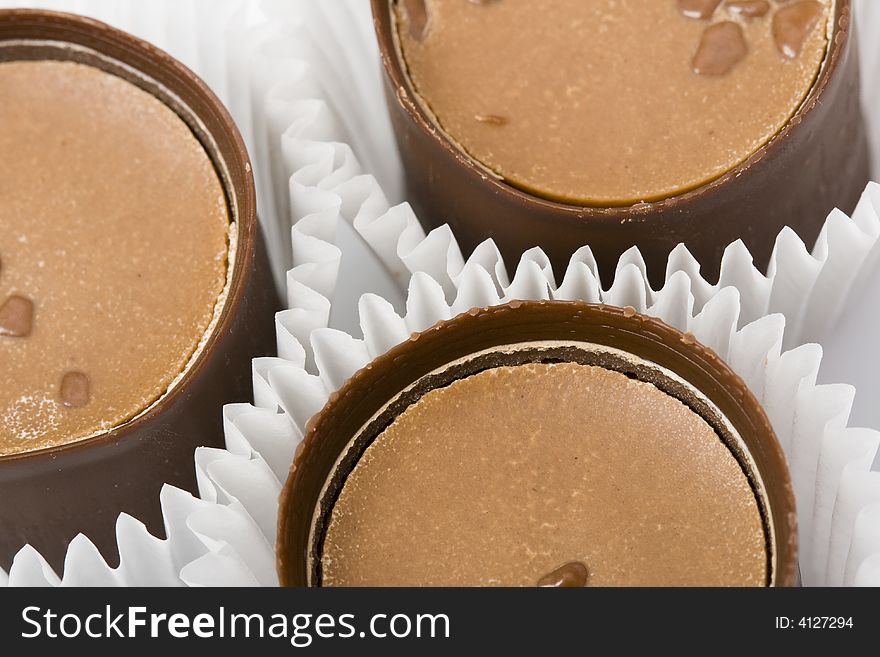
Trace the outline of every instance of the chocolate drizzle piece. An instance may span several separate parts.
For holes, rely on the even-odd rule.
[[[692,62],[692,69],[697,75],[717,76],[726,74],[747,55],[748,51],[742,29],[738,24],[731,21],[723,21],[706,28]]]
[[[477,114],[474,118],[481,123],[497,126],[502,126],[508,124],[508,119],[503,116],[492,114]]]
[[[429,18],[426,0],[403,0],[403,4],[408,18],[409,26],[409,30],[412,37],[418,41],[422,41],[427,32]]]
[[[738,15],[747,18],[756,18],[765,16],[770,11],[770,3],[766,0],[728,0],[725,6],[732,14]]]
[[[589,575],[587,567],[581,561],[573,561],[565,564],[545,575],[537,581],[536,586],[540,587],[555,588],[578,588],[586,586]]]
[[[87,405],[90,400],[90,381],[87,375],[79,371],[69,371],[63,375],[60,387],[60,396],[62,404],[69,408],[78,408]]]
[[[0,308],[0,336],[22,338],[27,337],[31,334],[33,325],[34,305],[30,299],[17,295],[13,295],[6,300]]]
[[[705,20],[710,19],[721,0],[677,0],[677,6],[679,11],[683,16],[694,19]]]
[[[773,18],[772,29],[773,38],[779,51],[786,57],[793,59],[799,55],[805,42],[823,14],[823,5],[817,0],[799,0],[779,8]]]

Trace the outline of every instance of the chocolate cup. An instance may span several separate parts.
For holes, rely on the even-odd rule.
[[[96,66],[127,79],[161,99],[187,123],[211,157],[223,183],[231,214],[237,223],[238,233],[228,297],[217,323],[202,350],[179,381],[166,395],[140,416],[100,436],[48,449],[0,457],[0,567],[8,569],[16,552],[29,542],[60,572],[69,541],[80,532],[92,540],[111,564],[118,562],[114,523],[123,511],[144,522],[153,534],[165,536],[158,494],[164,483],[197,492],[193,454],[197,446],[223,447],[222,405],[251,395],[251,358],[274,353],[275,338],[270,319],[280,306],[257,219],[255,191],[252,169],[244,143],[225,107],[192,71],[156,47],[100,22],[68,14],[31,10],[0,10],[0,61],[57,59],[72,60]]]
[[[656,288],[663,285],[669,252],[680,243],[685,243],[710,281],[717,281],[724,248],[740,238],[752,253],[756,266],[766,272],[777,234],[787,225],[812,249],[829,212],[836,207],[851,213],[870,177],[867,141],[859,94],[859,76],[850,0],[837,0],[833,41],[814,86],[804,103],[780,133],[741,164],[714,181],[689,192],[660,201],[623,207],[587,207],[554,202],[524,192],[489,174],[486,169],[460,150],[430,117],[407,75],[395,33],[390,0],[372,0],[373,17],[385,75],[386,96],[405,174],[406,198],[427,230],[448,222],[466,256],[487,237],[496,241],[509,269],[514,270],[523,252],[538,245],[547,253],[558,275],[565,270],[573,251],[586,244],[592,248],[604,284],[611,284],[620,254],[637,245],[645,260],[650,281]]]
[[[756,493],[772,553],[768,558],[771,585],[788,587],[798,584],[795,500],[783,452],[763,409],[742,380],[715,353],[659,320],[635,314],[629,309],[567,301],[529,301],[473,310],[437,324],[394,348],[352,376],[309,423],[281,496],[276,557],[280,584],[287,586],[320,585],[320,552],[326,525],[342,484],[370,443],[401,411],[427,391],[488,367],[526,362],[576,361],[611,368],[650,382],[687,404],[718,430],[740,462]],[[530,351],[507,353],[490,350],[512,344],[550,341],[579,342],[611,348],[637,357],[641,363],[604,351],[591,352],[571,347],[536,347]],[[490,351],[458,364],[438,375],[436,369],[486,350]],[[682,378],[692,389],[659,372],[656,365]],[[747,454],[731,440],[730,425],[740,437]],[[402,391],[406,392],[385,408]]]

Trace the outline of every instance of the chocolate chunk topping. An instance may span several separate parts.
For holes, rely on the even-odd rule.
[[[766,0],[728,0],[725,6],[731,13],[748,18],[753,18],[765,16],[770,9],[770,3]]]
[[[565,564],[540,578],[537,582],[538,587],[570,588],[585,587],[587,582],[589,574],[586,566],[582,562],[574,561]]]
[[[478,122],[498,126],[502,126],[508,123],[508,118],[498,115],[490,114],[478,114],[474,117]]]
[[[795,58],[799,55],[806,40],[823,14],[823,5],[816,0],[800,0],[797,2],[788,4],[780,8],[773,17],[772,33],[778,50],[788,58]]]
[[[60,397],[63,405],[69,408],[77,408],[85,406],[90,400],[90,382],[87,375],[78,371],[68,371],[62,378],[60,389]]]
[[[21,296],[14,295],[8,298],[0,308],[0,336],[17,337],[26,337],[31,334],[33,323],[34,306],[31,300]]]
[[[429,17],[426,0],[403,0],[403,5],[405,9],[409,24],[409,30],[412,37],[420,42],[423,39],[427,31]]]
[[[717,76],[726,74],[739,62],[745,57],[748,52],[742,29],[739,24],[729,21],[725,21],[707,27],[703,34],[692,64],[693,71],[699,75]]]
[[[677,0],[678,9],[681,14],[689,18],[704,20],[710,19],[721,0]]]

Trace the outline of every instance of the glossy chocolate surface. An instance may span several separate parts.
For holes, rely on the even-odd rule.
[[[199,78],[181,64],[153,46],[99,22],[75,16],[35,10],[0,10],[0,61],[37,60],[71,60],[95,66],[121,76],[160,98],[185,121],[212,159],[223,184],[230,212],[239,227],[228,300],[214,330],[199,356],[175,388],[141,416],[105,434],[70,445],[0,458],[0,567],[8,568],[15,553],[26,543],[34,545],[60,572],[68,543],[79,532],[91,538],[111,564],[116,562],[115,522],[122,511],[144,522],[153,534],[164,536],[158,493],[164,482],[196,493],[193,453],[196,446],[223,446],[221,406],[251,395],[251,358],[274,352],[274,331],[269,320],[280,304],[272,279],[256,215],[255,191],[251,166],[244,144],[227,110]],[[69,382],[69,402],[78,403],[85,393],[84,382],[76,377]]]
[[[791,586],[797,582],[794,498],[782,451],[761,407],[744,384],[714,353],[659,321],[623,309],[576,302],[517,302],[485,309],[475,309],[413,336],[355,374],[311,421],[282,494],[277,549],[279,575],[283,585],[319,585],[321,581],[320,557],[329,513],[345,479],[375,436],[408,406],[428,391],[488,368],[539,362],[577,362],[613,369],[652,384],[689,406],[715,428],[748,474],[760,503],[770,547],[770,584]],[[502,348],[509,344],[554,342],[594,344],[594,350],[562,345],[510,351]],[[674,373],[680,380],[663,375],[660,369]]]

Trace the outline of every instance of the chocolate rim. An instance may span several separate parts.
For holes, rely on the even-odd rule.
[[[671,372],[704,396],[739,437],[751,461],[750,466],[723,436],[752,484],[760,507],[766,501],[770,508],[761,511],[768,538],[768,560],[774,560],[767,574],[773,586],[794,586],[798,580],[795,500],[785,457],[764,410],[744,382],[716,353],[661,321],[627,309],[575,301],[515,301],[507,304],[472,310],[413,335],[354,374],[309,421],[280,497],[275,564],[282,586],[307,586],[320,575],[313,561],[321,539],[314,540],[313,531],[320,535],[333,504],[322,507],[339,469],[352,468],[375,434],[368,425],[388,421],[381,414],[395,414],[394,403],[411,404],[402,398],[409,387],[461,359],[478,360],[480,352],[498,352],[520,343],[560,341],[585,343],[630,354],[651,366]],[[718,429],[718,423],[705,415],[705,409],[687,404]],[[635,365],[626,370],[644,380],[644,373]],[[755,477],[761,483],[763,495],[756,489]],[[353,444],[365,435],[364,444]]]
[[[230,330],[235,310],[244,295],[247,264],[254,260],[257,240],[256,190],[249,156],[242,137],[227,109],[205,83],[186,66],[156,46],[98,20],[65,12],[23,9],[0,9],[0,49],[4,42],[21,40],[22,47],[63,49],[67,43],[76,48],[70,52],[75,55],[62,61],[78,61],[102,68],[89,53],[95,54],[122,69],[131,69],[133,76],[121,76],[119,70],[109,70],[110,74],[119,75],[157,98],[185,122],[210,158],[223,187],[230,216],[230,225],[237,225],[237,233],[230,237],[228,253],[229,258],[225,298],[217,297],[222,307],[179,376],[161,396],[128,421],[90,436],[67,443],[26,452],[0,455],[0,464],[56,458],[61,453],[122,440],[134,434],[173,407],[189,392],[189,385],[205,366],[208,355],[222,333]],[[151,60],[156,67],[165,69],[200,96],[204,107],[198,112],[146,72],[105,52],[69,39],[78,35],[91,39],[99,37],[100,42],[113,48],[121,48],[138,59]],[[211,142],[215,134],[192,122],[201,120],[206,109],[226,128],[226,136],[234,145],[235,159],[224,157],[217,145]],[[32,29],[36,26],[47,32],[53,31],[56,39],[47,35],[32,39],[16,33],[20,28]],[[37,57],[0,58],[0,62],[43,58]],[[159,96],[158,89],[162,89],[172,97]]]
[[[839,65],[849,38],[851,22],[851,0],[835,0],[834,21],[830,29],[829,45],[817,76],[807,96],[783,128],[740,164],[708,182],[682,193],[658,200],[611,206],[572,204],[533,194],[511,184],[467,153],[425,109],[426,103],[414,88],[404,65],[405,61],[399,47],[391,5],[400,0],[370,0],[382,64],[396,91],[395,96],[398,103],[424,135],[441,147],[471,174],[480,178],[498,194],[509,196],[518,201],[562,213],[564,218],[615,224],[639,214],[647,214],[660,210],[675,210],[733,181],[764,158],[785,147],[785,139],[817,105],[821,96]]]

